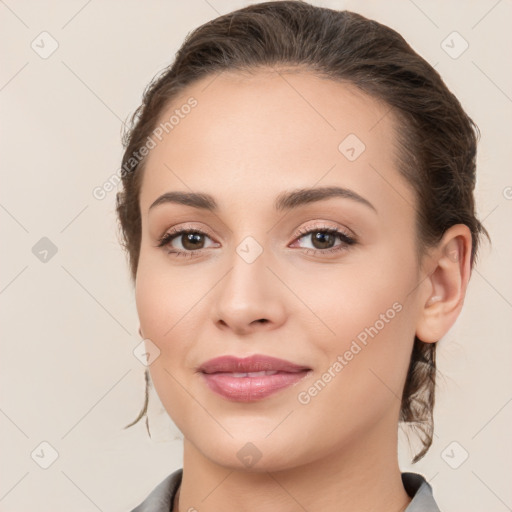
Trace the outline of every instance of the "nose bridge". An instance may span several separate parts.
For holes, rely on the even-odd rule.
[[[228,299],[238,297],[241,302],[255,303],[269,294],[268,274],[271,274],[267,267],[268,259],[268,249],[266,249],[252,236],[246,236],[239,244],[235,246],[230,261],[231,270],[227,276],[224,288]]]
[[[247,235],[234,248],[229,262],[230,270],[221,281],[215,304],[215,313],[217,321],[221,320],[226,324],[237,330],[243,330],[260,320],[266,320],[272,323],[278,323],[284,309],[280,299],[279,282],[268,267],[272,259],[269,247],[263,247],[264,241],[258,241],[255,236]]]

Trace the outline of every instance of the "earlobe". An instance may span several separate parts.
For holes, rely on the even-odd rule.
[[[461,310],[465,295],[470,274],[471,242],[471,233],[468,227],[461,224],[457,224],[448,229],[428,260],[430,271],[422,286],[423,294],[416,330],[416,336],[421,340],[427,343],[433,343],[440,340],[455,322]]]

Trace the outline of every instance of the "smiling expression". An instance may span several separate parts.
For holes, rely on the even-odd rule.
[[[249,441],[259,448],[265,468],[281,469],[319,458],[337,450],[396,434],[401,394],[409,363],[421,302],[417,286],[422,277],[416,255],[416,197],[397,169],[396,122],[388,107],[349,85],[315,77],[310,73],[260,72],[249,77],[225,72],[213,81],[211,75],[187,87],[162,116],[164,120],[192,95],[198,103],[151,151],[146,161],[140,197],[142,236],[136,283],[136,303],[143,335],[158,347],[161,355],[149,366],[154,386],[166,410],[189,442],[207,458],[227,466],[241,466],[237,453]],[[242,401],[225,397],[209,387],[198,368],[210,359],[226,355],[242,358],[257,354],[271,356],[312,369],[304,377],[258,400]],[[354,354],[341,368],[334,363],[349,350]],[[353,347],[366,331],[368,341],[357,351]],[[300,392],[309,396],[307,404],[298,399]],[[391,308],[396,312],[390,320],[385,314]],[[316,383],[321,392],[307,392]]]

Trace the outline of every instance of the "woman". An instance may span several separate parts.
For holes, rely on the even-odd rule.
[[[161,482],[135,511],[236,510],[369,510],[417,512],[438,510],[429,484],[420,473],[400,473],[397,457],[397,429],[399,421],[417,428],[423,447],[413,460],[417,462],[432,445],[436,342],[448,331],[460,313],[483,227],[475,215],[473,192],[475,181],[476,127],[435,71],[394,30],[355,13],[330,10],[295,1],[259,3],[214,19],[188,35],[173,64],[150,84],[126,137],[122,168],[123,191],[118,194],[117,209],[134,282],[137,307],[151,380],[166,410],[185,438],[183,467]]]

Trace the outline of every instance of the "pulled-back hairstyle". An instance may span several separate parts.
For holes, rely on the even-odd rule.
[[[121,165],[122,191],[117,193],[117,211],[122,232],[122,244],[128,252],[132,280],[136,279],[141,239],[141,218],[139,195],[146,158],[135,157],[151,135],[164,111],[185,88],[199,79],[226,71],[253,72],[266,68],[292,68],[353,85],[387,105],[399,123],[397,133],[399,170],[415,191],[417,202],[417,247],[419,256],[440,240],[447,229],[459,223],[469,226],[472,237],[471,267],[473,267],[481,234],[489,235],[475,215],[473,192],[475,183],[477,128],[433,67],[417,54],[397,32],[386,26],[355,13],[318,7],[297,0],[258,3],[232,12],[209,21],[188,34],[173,63],[152,80],[144,92],[142,103],[131,117],[131,126],[124,136],[125,150]],[[416,429],[423,446],[413,459],[415,463],[424,456],[432,442],[436,368],[436,343],[425,343],[415,338],[401,402],[400,420]],[[146,369],[146,397],[143,409],[132,425],[148,412],[148,378]]]

